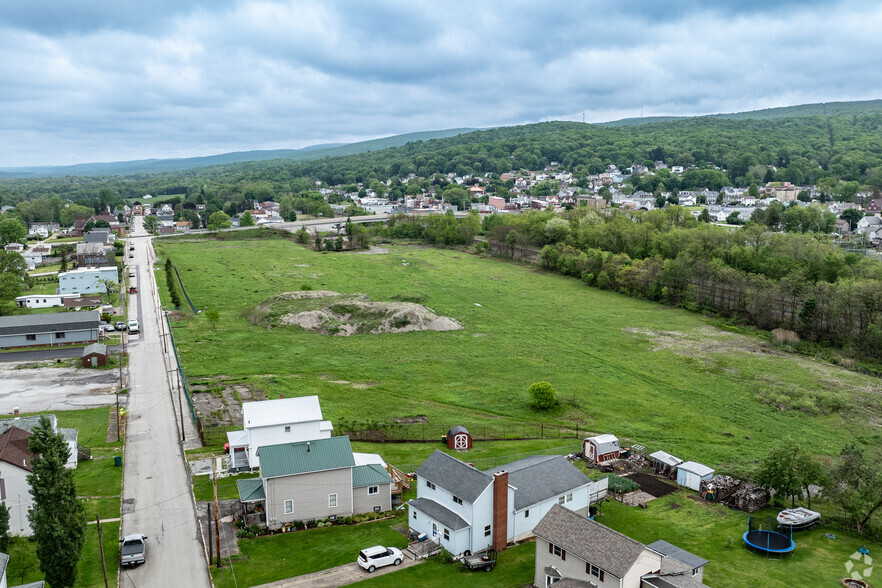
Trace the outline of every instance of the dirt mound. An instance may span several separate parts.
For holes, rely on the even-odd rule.
[[[462,330],[462,325],[454,319],[438,315],[424,305],[411,302],[376,302],[361,294],[344,295],[330,291],[299,291],[281,294],[266,301],[257,307],[251,316],[253,322],[271,328],[279,326],[297,326],[307,330],[327,335],[346,336],[357,334],[400,333],[416,331],[443,331]]]

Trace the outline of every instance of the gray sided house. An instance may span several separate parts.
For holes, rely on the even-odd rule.
[[[534,586],[550,586],[554,585],[605,588],[702,588],[703,566],[708,562],[661,540],[648,546],[570,510],[555,505],[535,527],[536,549]]]
[[[47,346],[65,344],[88,344],[98,342],[99,311],[81,311],[0,317],[0,349],[33,346]]]
[[[297,521],[343,517],[370,511],[391,509],[391,477],[379,466],[357,466],[348,437],[343,436],[258,447],[260,462],[260,487],[253,480],[239,486],[242,503],[264,502],[267,527],[276,528]]]

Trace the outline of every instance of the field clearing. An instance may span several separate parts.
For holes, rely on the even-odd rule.
[[[192,380],[230,376],[272,397],[319,394],[325,419],[385,423],[415,417],[446,425],[477,421],[574,423],[596,432],[614,432],[628,444],[634,442],[706,463],[719,471],[747,473],[772,444],[785,433],[808,444],[817,453],[835,455],[850,438],[882,444],[880,380],[775,350],[759,338],[720,330],[710,318],[586,287],[578,281],[501,261],[478,258],[456,251],[394,245],[386,255],[319,254],[282,239],[178,243],[168,238],[155,243],[161,256],[170,255],[195,305],[221,311],[215,329],[204,316],[183,318],[173,325],[187,376]],[[265,328],[251,324],[245,316],[271,296],[306,288],[365,294],[377,302],[418,295],[433,312],[460,321],[464,330],[333,337],[304,331],[298,327]],[[526,387],[541,379],[556,387],[561,405],[545,414],[529,408]],[[156,274],[165,300],[162,272]]]

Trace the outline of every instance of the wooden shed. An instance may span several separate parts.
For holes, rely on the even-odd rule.
[[[83,367],[101,367],[106,366],[107,358],[107,345],[96,343],[87,346],[83,349],[82,358],[82,363]]]
[[[686,487],[696,491],[700,491],[700,485],[702,481],[711,479],[715,473],[713,469],[697,462],[689,461],[679,465],[677,469],[677,481],[678,485]]]
[[[671,478],[675,477],[678,466],[684,462],[682,460],[663,451],[657,451],[649,455],[651,471],[657,475],[663,476]]]
[[[461,426],[455,426],[450,428],[446,436],[446,441],[449,448],[460,450],[472,449],[472,438],[467,429]]]
[[[583,453],[586,460],[597,465],[612,460],[618,459],[620,455],[620,450],[619,441],[613,434],[605,434],[585,439],[583,443]]]

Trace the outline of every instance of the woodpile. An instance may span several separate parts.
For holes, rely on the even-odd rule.
[[[739,488],[742,482],[726,475],[716,475],[709,479],[701,481],[699,493],[703,498],[707,498],[708,491],[712,493],[711,500],[718,501],[724,501],[733,495]]]
[[[765,489],[747,482],[743,482],[738,489],[727,501],[727,505],[732,508],[745,511],[749,513],[753,513],[769,505],[770,495],[769,491]]]

